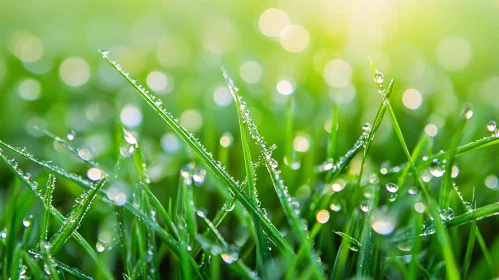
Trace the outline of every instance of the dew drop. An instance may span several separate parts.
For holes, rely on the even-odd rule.
[[[206,175],[206,170],[198,166],[197,166],[194,171],[192,175],[192,179],[193,179],[195,185],[199,187],[200,186],[204,183]]]
[[[362,128],[363,131],[367,133],[371,131],[372,127],[372,125],[368,122],[364,124]]]
[[[30,227],[33,222],[33,216],[31,215],[26,216],[23,220],[23,223],[24,227]]]
[[[105,246],[100,242],[97,242],[96,245],[96,250],[99,252],[103,252],[105,250]]]
[[[438,159],[434,159],[431,163],[429,169],[430,172],[432,176],[437,177],[441,177],[444,173],[445,171],[443,163]]]
[[[370,203],[368,201],[364,201],[360,203],[360,209],[364,212],[366,213],[369,212],[370,208]]]
[[[333,201],[330,205],[330,209],[335,212],[339,212],[341,209],[341,204],[337,201]]]
[[[469,212],[474,210],[473,206],[471,202],[466,202],[464,203],[467,210],[468,212],[469,210]]]
[[[235,203],[231,203],[227,204],[228,203],[224,204],[224,207],[225,211],[229,212],[233,211],[235,207]]]
[[[376,69],[375,78],[375,82],[378,84],[382,84],[384,81],[384,74],[381,72],[377,70]]]
[[[120,149],[120,153],[123,157],[127,158],[131,156],[134,153],[135,149],[134,145],[130,145],[129,144],[122,146]]]
[[[487,129],[489,132],[493,132],[495,131],[497,127],[497,123],[495,121],[491,120],[492,121],[489,121],[487,125]]]
[[[97,168],[90,168],[87,172],[87,178],[92,181],[98,181],[104,176],[104,172],[101,169]]]
[[[409,194],[414,195],[418,193],[418,187],[414,186],[410,186],[412,187],[409,187],[408,192]]]
[[[74,140],[76,136],[76,132],[73,130],[72,130],[66,135],[68,136],[66,136],[69,141],[73,141]]]
[[[0,233],[0,238],[2,239],[6,239],[7,235],[7,230],[5,227]]]
[[[452,209],[453,208],[443,208],[442,210],[441,208],[439,212],[441,219],[446,220],[452,220],[454,217],[454,213]]]
[[[126,129],[123,129],[123,132],[125,140],[128,144],[133,145],[137,144],[137,142],[136,137],[135,137],[133,132]]]
[[[102,55],[103,58],[108,58],[109,51],[107,50],[99,50],[99,51]]]
[[[397,184],[393,183],[387,183],[385,186],[387,191],[391,193],[396,193],[398,191],[399,187]]]

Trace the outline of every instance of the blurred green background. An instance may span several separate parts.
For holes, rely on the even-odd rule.
[[[373,80],[368,56],[385,75],[385,79],[396,79],[392,100],[410,150],[423,132],[435,134],[434,152],[449,146],[463,103],[473,103],[475,113],[462,140],[462,144],[490,134],[486,129],[486,123],[498,117],[499,97],[499,1],[352,1],[263,1],[259,3],[247,1],[187,1],[180,3],[152,1],[86,1],[0,1],[0,139],[16,146],[25,146],[40,158],[49,159],[74,172],[85,175],[86,167],[32,127],[41,126],[62,137],[75,130],[74,145],[88,153],[104,166],[112,168],[120,147],[114,145],[116,121],[136,131],[149,163],[153,190],[164,202],[175,195],[179,169],[195,158],[164,123],[102,58],[97,49],[109,49],[111,59],[116,60],[135,78],[162,99],[164,107],[178,117],[183,125],[196,134],[213,154],[227,163],[229,172],[241,180],[244,174],[236,111],[220,70],[223,65],[235,80],[267,142],[277,144],[276,157],[282,162],[286,136],[285,123],[286,101],[294,97],[294,146],[302,167],[286,174],[292,193],[302,186],[318,184],[306,173],[326,159],[326,149],[331,111],[335,101],[340,111],[340,120],[337,157],[347,151],[362,132],[361,127],[367,121],[372,121],[381,100]],[[460,174],[456,180],[465,196],[470,197],[473,185],[477,190],[477,204],[484,205],[499,200],[496,159],[499,154],[497,146],[457,159]],[[406,162],[389,121],[385,120],[375,139],[370,154],[375,167],[386,161],[394,165]],[[70,209],[74,197],[82,191],[61,180],[56,192],[58,208]],[[224,201],[207,180],[207,195],[199,197],[195,204],[212,214]],[[263,174],[259,182],[262,202],[272,217],[276,197]],[[7,189],[13,177],[5,166],[0,166],[0,207],[8,200]],[[47,178],[40,168],[21,162],[21,167],[42,178]],[[492,230],[497,218],[493,217],[481,223]],[[483,231],[487,241],[493,242],[493,231]],[[81,231],[91,236],[94,229],[83,226]]]

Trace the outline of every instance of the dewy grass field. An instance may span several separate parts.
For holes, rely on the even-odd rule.
[[[499,277],[499,240],[496,235],[499,210],[498,180],[499,129],[496,123],[499,91],[497,53],[489,47],[499,41],[499,34],[482,35],[475,31],[499,28],[497,3],[432,4],[342,3],[337,2],[287,3],[272,6],[243,3],[187,3],[170,5],[146,1],[143,5],[102,3],[95,7],[63,4],[53,13],[36,0],[30,9],[7,0],[0,9],[0,63],[0,279],[490,279]]]

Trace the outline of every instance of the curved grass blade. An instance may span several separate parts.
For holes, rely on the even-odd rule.
[[[246,126],[245,124],[246,120],[242,111],[244,107],[241,103],[241,101],[234,89],[233,85],[230,83],[231,79],[226,79],[228,87],[236,104],[237,111],[238,115],[241,138],[244,157],[245,167],[250,197],[256,205],[260,208],[260,202],[258,199],[258,191],[256,187],[256,175],[251,157],[251,153],[248,140],[248,136],[246,132]],[[259,273],[263,273],[263,269],[265,264],[272,261],[268,246],[264,236],[261,223],[256,216],[252,214],[255,236],[256,234],[257,261],[257,265]],[[291,157],[287,159],[291,161]],[[226,77],[225,70],[223,70]]]
[[[432,215],[438,240],[443,253],[448,276],[451,279],[459,279],[460,276],[457,267],[452,250],[448,234],[440,217],[438,207],[436,203],[430,195],[429,191],[423,183],[418,169],[412,160],[401,130],[393,110],[389,101],[387,99],[385,102],[387,110],[390,116],[395,131],[409,163],[411,166],[413,174],[423,193],[423,194],[427,201],[431,215]]]
[[[9,169],[13,172],[15,176],[19,179],[34,193],[37,198],[41,200],[44,207],[46,206],[43,203],[42,194],[40,190],[38,190],[38,183],[34,181],[30,181],[30,177],[19,168],[17,167],[17,163],[12,159],[9,160],[0,150],[0,157],[6,164]],[[97,266],[101,271],[106,279],[113,279],[107,267],[100,263],[94,250],[78,232],[74,231],[72,234],[73,238],[83,247],[95,262]],[[52,205],[48,209],[53,216],[55,216],[58,221],[63,224],[66,221],[64,216],[56,209]],[[4,142],[0,142],[1,145]]]
[[[253,122],[251,118],[248,110],[240,95],[238,95],[238,90],[233,81],[224,70],[223,74],[232,93],[239,101],[240,112],[242,116],[244,128],[248,129],[252,138],[260,149],[265,166],[270,175],[275,190],[289,224],[295,233],[300,243],[306,245],[305,253],[309,263],[314,269],[314,276],[318,278],[323,278],[322,270],[317,262],[317,258],[315,253],[309,244],[307,237],[308,234],[298,214],[299,212],[299,206],[295,199],[289,194],[288,190],[283,181],[277,168],[278,165],[276,160],[272,158],[273,147],[269,148],[263,138],[259,133],[256,126]]]
[[[132,86],[133,86],[140,95],[154,110],[177,134],[200,158],[203,163],[227,186],[232,194],[238,199],[248,212],[255,214],[261,222],[264,229],[267,233],[271,241],[279,248],[288,253],[293,254],[292,248],[275,227],[265,216],[244,192],[242,192],[235,181],[220,163],[216,161],[213,157],[194,136],[181,126],[175,118],[171,114],[161,107],[162,102],[149,94],[145,88],[130,77],[128,73],[123,70],[122,66],[108,58],[108,51],[100,51],[104,59]]]
[[[69,266],[53,258],[52,258],[54,266],[55,271],[55,267],[59,268],[73,277],[77,279],[84,280],[91,280],[94,278],[87,276],[77,269]],[[42,253],[33,250],[29,250],[29,254],[26,253],[27,256],[31,257],[30,254],[34,256],[38,259],[42,259],[44,258]]]
[[[104,178],[94,185],[86,192],[81,195],[77,200],[73,210],[69,213],[62,226],[56,234],[51,238],[50,245],[50,251],[51,255],[55,255],[62,247],[65,243],[71,236],[80,226],[83,219],[85,215],[89,209],[94,199],[98,192],[107,181],[108,179]]]

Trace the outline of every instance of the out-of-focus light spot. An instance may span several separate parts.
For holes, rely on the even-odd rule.
[[[44,50],[44,43],[36,36],[27,32],[17,32],[11,37],[10,42],[10,51],[19,59],[24,62],[29,63],[35,62],[39,60],[43,56]]]
[[[223,134],[220,140],[220,145],[225,148],[227,148],[231,146],[233,142],[233,137],[231,133],[229,132],[227,132]]]
[[[291,95],[295,90],[295,83],[293,80],[286,78],[281,80],[277,83],[277,84],[276,88],[279,93],[283,95]]]
[[[87,161],[91,160],[94,156],[92,151],[90,149],[86,148],[82,148],[78,150],[78,156],[82,159]]]
[[[202,125],[203,120],[201,114],[197,111],[193,109],[191,109],[182,113],[180,119],[180,124],[186,128],[188,130],[192,131],[196,131],[200,129]]]
[[[335,59],[328,62],[325,66],[323,71],[323,75],[326,82],[331,86],[337,88],[342,88],[347,86],[350,84],[352,76],[352,67],[347,61],[339,59]]]
[[[470,44],[464,39],[460,37],[450,37],[445,39],[439,44],[437,52],[437,58],[442,67],[448,70],[455,71],[462,70],[468,65],[471,58],[472,50]]]
[[[158,71],[154,71],[149,73],[146,79],[147,84],[150,89],[156,92],[160,92],[166,89],[168,83],[168,79],[166,75],[163,73]]]
[[[182,39],[173,37],[166,37],[161,39],[157,46],[156,53],[159,62],[163,65],[167,67],[177,67],[186,65],[190,57],[190,48]]]
[[[132,104],[128,104],[121,110],[120,115],[120,119],[122,123],[126,126],[131,127],[136,127],[141,123],[142,119],[142,114],[138,107]]]
[[[497,176],[490,174],[492,175],[488,175],[485,179],[485,186],[490,189],[496,189],[498,185],[499,181],[499,178],[498,180]]]
[[[422,214],[422,212],[423,214],[425,210],[425,206],[424,204],[420,202],[416,202],[414,206],[415,211]]]
[[[328,211],[326,210],[320,210],[316,215],[316,219],[318,223],[324,224],[328,221],[330,216]]]
[[[19,88],[19,94],[23,99],[28,100],[35,100],[39,98],[41,89],[40,83],[36,80],[32,79],[25,79],[20,83]]]
[[[438,129],[436,125],[432,124],[429,124],[425,126],[424,130],[427,135],[431,137],[435,137],[438,133]]]
[[[402,99],[403,105],[409,109],[414,110],[415,110],[419,108],[421,106],[422,102],[422,96],[420,92],[414,89],[407,89],[403,94]]]
[[[248,83],[256,83],[260,80],[262,76],[263,70],[259,63],[258,63],[254,61],[246,61],[240,68],[240,75],[243,80]]]
[[[279,9],[275,8],[270,8],[262,13],[259,19],[259,27],[261,31],[265,36],[270,37],[279,37],[282,31],[286,26],[290,24],[290,19],[287,13]]]
[[[333,101],[337,104],[347,104],[351,103],[354,99],[356,95],[356,90],[353,84],[350,84],[345,87],[341,88],[330,88],[329,93],[329,95]]]
[[[213,95],[213,98],[216,104],[224,107],[230,105],[232,101],[232,96],[229,90],[226,86],[220,86],[216,88]]]
[[[122,206],[126,203],[128,198],[127,195],[128,190],[126,184],[119,182],[118,182],[111,185],[108,190],[107,193],[108,198],[112,201],[115,205]],[[99,234],[99,240],[104,243],[108,243],[104,241],[107,240],[107,236],[103,236],[103,239]]]
[[[174,152],[180,149],[181,145],[177,137],[174,133],[165,133],[161,138],[161,147],[162,147],[164,151],[170,152]]]
[[[383,211],[376,211],[372,217],[372,223],[371,225],[373,230],[379,234],[384,235],[388,235],[392,233],[395,227],[395,220],[388,214]]]
[[[308,31],[303,27],[299,25],[287,25],[282,31],[280,35],[280,41],[283,48],[287,51],[293,53],[297,53],[302,51],[306,49],[309,43],[310,37]]]
[[[59,69],[59,73],[62,80],[68,85],[73,87],[77,87],[82,85],[86,83],[90,76],[90,68],[87,62],[81,58],[77,57],[72,57],[63,61]]]
[[[87,178],[92,181],[98,181],[104,176],[104,172],[100,169],[98,168],[90,168],[87,172]]]
[[[305,152],[309,150],[310,144],[307,136],[301,135],[299,135],[295,137],[293,141],[293,146],[296,152]]]

